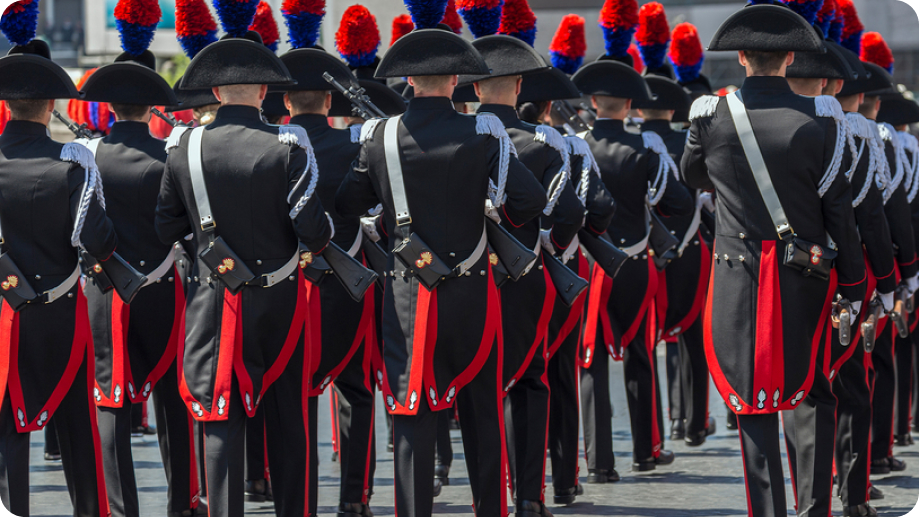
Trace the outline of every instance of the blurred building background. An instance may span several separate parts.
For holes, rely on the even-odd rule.
[[[83,69],[109,62],[121,51],[115,26],[113,12],[117,0],[41,0],[39,34],[51,44],[55,60],[68,67]],[[911,7],[899,0],[854,0],[866,31],[881,31],[894,53],[896,61],[895,79],[913,90],[919,90],[919,20]],[[603,42],[597,19],[603,0],[529,0],[538,18],[537,50],[547,56],[549,43],[562,17],[570,12],[584,17],[587,22],[587,59],[591,60],[603,52]],[[671,27],[685,20],[697,25],[704,45],[724,19],[743,5],[744,0],[660,0],[666,7]],[[342,14],[347,7],[355,3],[362,3],[376,16],[383,40],[381,54],[389,43],[391,23],[395,16],[407,12],[401,0],[327,0],[327,13],[323,24],[322,45],[334,52],[333,36]],[[160,0],[163,18],[151,50],[161,58],[167,75],[176,64],[168,60],[182,53],[175,39],[174,24],[174,0]],[[716,88],[742,82],[742,71],[733,53],[707,53],[704,70]],[[276,9],[275,14],[285,40],[286,35],[280,11],[281,0],[268,0]],[[9,44],[3,38],[0,47]],[[638,0],[642,5],[652,0]],[[465,29],[464,37],[472,37]],[[286,49],[282,41],[280,53]]]

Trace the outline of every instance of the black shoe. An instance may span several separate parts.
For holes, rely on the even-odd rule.
[[[444,465],[436,465],[434,475],[435,479],[439,479],[441,481],[442,485],[446,486],[450,484],[449,477],[450,466]]]
[[[339,459],[339,455],[338,451],[333,451],[331,458],[331,461],[334,462],[338,462]]]
[[[247,480],[245,490],[245,500],[251,502],[263,502],[273,500],[269,483],[264,479],[260,479],[258,480]]]
[[[592,469],[588,471],[587,483],[592,484],[597,484],[614,483],[620,481],[620,477],[618,473],[615,469]]]
[[[340,503],[338,513],[337,512],[338,517],[373,517],[373,513],[370,509],[369,505],[362,503]]]
[[[903,435],[897,435],[893,438],[895,438],[895,445],[900,447],[913,445],[914,443],[913,439],[910,434],[905,434]]]
[[[449,422],[449,429],[452,430],[459,430],[461,429],[460,425],[459,420],[450,417]]]
[[[894,457],[890,455],[887,459],[890,471],[895,472],[905,471],[907,467],[905,462]]]
[[[872,500],[877,500],[884,499],[884,493],[878,488],[873,485],[869,487],[868,493],[868,497],[869,501]]]
[[[170,511],[166,513],[168,517],[205,517],[208,515],[207,506],[204,502],[200,502],[198,507],[194,508],[188,509],[182,512],[174,512]]]
[[[563,490],[555,489],[554,492],[554,504],[559,505],[569,505],[574,503],[578,495],[584,494],[583,487],[579,484],[568,489],[561,489]]]
[[[866,503],[860,505],[852,506],[843,508],[843,517],[878,517],[878,511]]]
[[[671,421],[670,440],[675,441],[682,440],[685,436],[685,425],[683,419],[676,419]]]
[[[156,435],[156,428],[152,426],[144,425],[133,428],[131,433],[133,437],[137,437],[145,435]]]
[[[392,443],[388,443],[386,447],[387,452],[392,453],[394,452],[394,447]]]
[[[879,458],[871,461],[870,474],[875,475],[879,475],[888,474],[891,472],[891,468],[888,462],[888,458]]]
[[[522,500],[517,502],[516,507],[516,517],[554,517],[551,513],[541,501],[530,501]]]
[[[700,446],[704,444],[708,436],[712,435],[716,432],[717,428],[715,419],[712,417],[707,418],[707,426],[704,430],[697,432],[687,432],[684,440],[687,446],[694,447]]]
[[[54,462],[61,461],[61,455],[58,451],[58,453],[53,453],[45,452],[44,455],[44,459],[45,461]]]
[[[642,472],[655,470],[657,466],[669,465],[674,462],[675,456],[673,452],[665,450],[661,450],[658,457],[653,457],[643,460],[633,462],[632,467],[632,471]]]
[[[731,430],[738,430],[737,418],[736,414],[729,410],[727,414],[726,425],[726,429]]]
[[[442,490],[443,484],[441,480],[435,477],[433,481],[434,485],[433,492],[433,497],[437,497],[441,494]]]

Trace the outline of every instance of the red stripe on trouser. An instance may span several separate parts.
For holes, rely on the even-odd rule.
[[[544,442],[542,449],[545,452],[548,448],[549,422],[551,403],[551,387],[548,381],[548,357],[544,362],[543,374],[540,377],[540,381],[543,383],[547,390],[547,404],[545,412],[546,414]],[[542,481],[542,486],[540,492],[540,499],[544,504],[545,500],[545,481],[546,463],[548,454],[543,453],[542,474],[540,478]],[[547,348],[547,342],[543,348]],[[543,353],[544,356],[548,354]]]
[[[195,452],[195,446],[196,442],[194,428],[194,422],[189,413],[186,417],[188,432],[189,464],[189,508],[193,509],[198,507],[200,499],[200,488],[198,484],[198,475],[197,460]]]
[[[333,384],[333,388],[330,392],[329,402],[331,421],[331,439],[333,451],[334,452],[339,454],[339,462],[340,460],[340,455],[339,438],[340,426],[339,417],[340,419],[339,408],[338,394],[334,387],[334,382]]]
[[[651,371],[652,387],[651,392],[652,436],[652,451],[655,458],[659,458],[662,447],[662,438],[660,432],[658,417],[658,411],[657,388],[658,382],[655,351],[656,343],[655,339],[657,335],[656,309],[652,298],[651,305],[645,313],[646,322],[645,326],[646,332],[645,342],[646,342],[648,360]]]
[[[499,442],[501,445],[501,466],[500,471],[505,476],[505,480],[501,484],[502,488],[508,486],[512,478],[508,473],[509,465],[506,438],[504,403],[504,393],[501,380],[501,371],[503,363],[503,317],[500,303],[495,304],[498,322],[496,331],[497,343],[497,357],[495,375],[497,414],[498,412]],[[507,507],[507,490],[502,490],[500,498],[500,507],[504,512]],[[490,273],[489,275],[489,283],[493,281]]]
[[[746,454],[745,456],[743,441],[744,443],[743,432],[739,417],[737,420],[738,430],[740,441],[742,461],[744,472],[745,484],[744,482],[748,511],[748,517],[753,517],[752,504],[750,493],[749,483],[747,479]]]
[[[305,437],[305,450],[304,467],[306,471],[304,491],[303,499],[304,503],[304,517],[310,517],[310,502],[311,498],[310,489],[312,472],[311,457],[311,435],[310,430],[309,385],[306,376],[310,370],[310,355],[307,350],[303,352],[303,363],[301,366],[304,377],[301,386],[301,411],[303,418],[303,422]]]
[[[98,428],[96,408],[94,403],[93,390],[95,382],[94,375],[90,373],[94,358],[94,350],[91,339],[85,344],[86,354],[86,373],[87,391],[86,393],[93,440],[93,449],[95,460],[96,473],[97,495],[99,507],[99,517],[109,517],[110,511],[107,495],[104,473],[101,440]]]
[[[371,411],[370,428],[368,434],[367,446],[366,447],[363,488],[362,497],[362,504],[369,504],[369,498],[370,488],[369,484],[370,480],[370,469],[374,436],[375,404],[371,405]],[[375,392],[371,387],[371,395],[375,400]]]

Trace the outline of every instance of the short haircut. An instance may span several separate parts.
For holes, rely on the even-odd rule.
[[[869,118],[873,118],[877,116],[876,108],[879,96],[875,95],[869,96],[865,94],[864,100],[858,109],[859,113],[865,116],[869,116]]]
[[[293,109],[296,113],[310,113],[317,114],[323,112],[328,91],[289,91],[288,96]]]
[[[823,95],[831,95],[835,96],[839,83],[844,83],[844,79],[832,78],[827,80],[827,84],[823,89]]]
[[[229,85],[219,86],[218,89],[223,104],[234,103],[241,100],[247,100],[258,95],[261,87],[261,84],[238,84],[236,85]]]
[[[545,113],[546,109],[549,104],[549,101],[539,101],[535,102],[525,102],[517,105],[517,110],[518,116],[521,120],[529,123],[538,124],[542,123],[541,117]]]
[[[600,95],[594,95],[594,99],[597,105],[598,110],[609,112],[620,112],[624,110],[630,99]]]
[[[819,91],[821,95],[823,91],[821,84],[823,80],[822,78],[787,78],[787,81],[794,91]]]
[[[440,90],[451,82],[454,76],[452,75],[433,75],[431,76],[412,76],[411,78],[414,85],[416,96],[419,92],[436,91]]]
[[[778,72],[788,57],[789,52],[785,51],[745,51],[745,55],[748,63],[754,73],[759,74],[774,74]]]
[[[23,99],[19,100],[7,100],[6,102],[11,115],[11,119],[16,120],[33,120],[41,118],[47,110],[47,106],[48,100],[44,99]]]
[[[671,120],[671,115],[670,110],[654,109],[640,109],[640,111],[646,120]]]
[[[483,97],[488,97],[511,90],[516,88],[517,81],[521,77],[518,75],[512,75],[510,76],[506,76],[491,78],[487,78],[477,82]]]
[[[129,121],[142,119],[150,110],[150,106],[134,104],[129,104],[111,103],[111,108],[115,113],[118,120],[125,120]]]

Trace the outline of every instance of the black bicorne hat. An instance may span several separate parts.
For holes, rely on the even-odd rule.
[[[906,97],[898,91],[897,93],[892,93],[881,96],[881,106],[877,116],[877,121],[882,123],[886,122],[896,127],[908,124],[919,123],[919,104],[914,100]]]
[[[381,110],[388,116],[393,116],[401,114],[406,111],[406,103],[404,98],[397,92],[391,88],[380,83],[379,81],[371,79],[361,79],[356,82],[365,90],[365,94],[369,97],[371,102]],[[347,117],[354,116],[351,102],[344,95],[337,91],[332,91],[332,104],[328,116],[333,117]]]
[[[267,117],[289,116],[290,114],[284,102],[284,92],[274,91],[272,92],[268,92],[262,103],[262,113]]]
[[[245,38],[231,38],[226,36],[220,40],[207,46],[197,54],[188,66],[182,80],[181,88],[192,90],[239,84],[291,85],[296,84],[284,63],[269,49],[261,42],[261,38],[252,30]]]
[[[31,99],[42,100],[80,98],[73,81],[62,68],[51,60],[49,46],[42,40],[33,40],[27,44],[13,47],[6,57],[0,58],[0,100],[20,100]]]
[[[648,101],[654,98],[646,82],[634,68],[622,62],[613,60],[603,60],[587,64],[578,70],[570,79],[583,95],[597,95],[631,99],[637,101]]]
[[[677,82],[669,78],[655,75],[646,75],[644,79],[653,94],[657,96],[655,100],[635,101],[632,106],[635,109],[648,109],[663,110],[688,111],[692,105],[692,100],[688,92]]]
[[[764,51],[825,52],[823,40],[805,19],[786,6],[764,4],[747,6],[729,17],[717,30],[708,47],[709,51]]]
[[[559,69],[555,67],[528,75],[523,78],[520,94],[518,96],[518,103],[576,99],[581,97],[579,90],[566,74]]]
[[[404,36],[395,42],[384,55],[376,71],[375,78],[444,75],[488,75],[490,71],[480,53],[466,40],[450,31],[438,29],[418,29]]]
[[[297,84],[285,87],[275,86],[270,90],[299,91],[330,91],[334,89],[323,77],[323,73],[327,72],[336,80],[346,88],[357,82],[348,66],[339,59],[329,53],[317,48],[304,48],[291,50],[280,57]]]
[[[549,67],[545,60],[534,48],[518,38],[500,34],[496,34],[479,38],[473,41],[472,45],[481,55],[484,59],[486,64],[491,70],[491,74],[465,75],[459,78],[459,84],[469,84],[485,79],[518,75],[523,75],[548,69]]]
[[[219,104],[219,102],[213,93],[211,88],[192,90],[185,90],[180,88],[181,82],[181,78],[178,79],[173,87],[173,91],[180,105],[176,105],[166,106],[166,112],[172,112],[190,109],[195,109],[214,104]]]
[[[139,56],[124,53],[116,58],[115,63],[101,67],[88,78],[84,84],[82,90],[84,100],[88,101],[155,106],[173,106],[179,102],[173,90],[163,78],[155,72],[155,57],[148,50]]]
[[[863,93],[867,94],[872,93],[880,94],[889,92],[893,85],[893,80],[891,75],[885,70],[879,66],[872,63],[863,62],[862,65],[866,72],[865,77],[852,81],[846,81],[837,97],[843,97],[857,95]]]
[[[786,77],[790,78],[811,79],[831,79],[856,80],[859,75],[852,67],[838,49],[827,42],[827,51],[823,53],[800,52],[795,54],[795,59],[792,65],[787,68]]]

